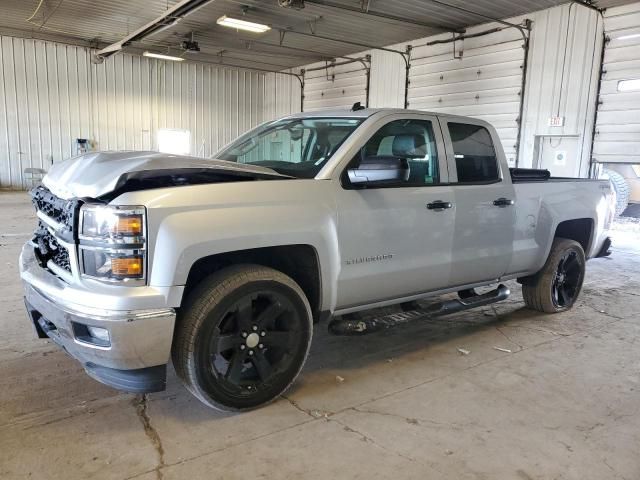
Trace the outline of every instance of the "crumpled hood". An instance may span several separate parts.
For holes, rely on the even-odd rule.
[[[43,184],[55,195],[63,199],[78,198],[96,198],[111,192],[116,188],[121,177],[132,172],[184,170],[188,169],[209,170],[217,172],[230,174],[237,173],[244,175],[265,175],[277,177],[281,175],[268,168],[225,161],[147,151],[122,151],[120,152],[94,152],[85,154],[53,165],[43,180]],[[289,178],[283,174],[281,178]]]

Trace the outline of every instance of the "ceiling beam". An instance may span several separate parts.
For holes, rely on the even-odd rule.
[[[601,8],[594,4],[594,2],[590,0],[572,0],[572,3],[575,3],[584,7],[586,7],[594,10],[600,13],[607,9]]]
[[[0,35],[28,39],[33,39],[53,42],[75,46],[78,46],[90,48],[99,48],[107,45],[107,43],[94,40],[89,40],[69,35],[57,33],[53,33],[31,29],[28,30],[24,29],[0,26]]]
[[[505,21],[501,19],[497,18],[478,12],[462,7],[455,5],[449,4],[440,0],[425,0],[428,2],[439,5],[443,7],[455,10],[471,15],[478,17],[507,26],[518,29],[522,35],[526,42],[528,38],[527,35],[528,28],[521,25],[516,24]]]
[[[309,4],[352,12],[372,17],[382,18],[395,21],[440,31],[454,31],[460,34],[463,30],[459,28],[443,26],[444,25],[439,24],[401,17],[392,14],[380,12],[369,9],[364,10],[355,6],[342,4],[329,0],[304,0],[305,4]]]
[[[302,32],[290,29],[279,27],[282,32],[298,35],[334,42],[361,47],[361,48],[378,50],[390,52],[399,54],[405,56],[406,52],[390,48],[372,45],[354,41],[350,40],[340,39],[324,36],[316,33],[312,33]]]
[[[295,47],[250,39],[235,37],[222,39],[215,35],[209,35],[210,31],[194,32],[194,34],[200,45],[212,48],[226,49],[245,52],[285,57],[293,57],[303,59],[307,59],[326,60],[336,58],[333,54]],[[254,46],[267,48],[259,48],[255,49]],[[281,50],[279,54],[277,50]]]
[[[155,19],[131,33],[119,41],[107,46],[96,53],[97,58],[103,59],[118,52],[133,42],[141,40],[153,34],[172,26],[180,20],[185,17],[214,0],[182,0]]]

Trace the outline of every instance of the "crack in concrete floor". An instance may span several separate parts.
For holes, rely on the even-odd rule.
[[[158,463],[154,470],[157,480],[163,480],[162,469],[165,465],[165,451],[159,434],[152,424],[148,411],[148,396],[145,394],[135,396],[133,401],[136,411],[136,413],[144,429],[145,434],[150,441],[156,452],[158,457]]]

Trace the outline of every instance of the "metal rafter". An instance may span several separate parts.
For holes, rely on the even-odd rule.
[[[178,21],[214,0],[182,0],[158,17],[147,24],[128,35],[121,40],[110,45],[100,50],[96,54],[97,58],[105,58],[116,53],[133,42],[141,40],[150,35],[174,25]]]
[[[507,26],[518,29],[525,40],[529,39],[528,38],[527,33],[529,28],[500,19],[478,12],[462,7],[446,3],[440,0],[425,0],[428,2],[452,9],[478,17]]]
[[[400,17],[392,14],[375,11],[367,8],[363,9],[354,6],[341,4],[330,0],[305,0],[305,3],[310,4],[357,13],[367,16],[382,18],[399,22],[437,30],[442,31],[454,31],[460,34],[463,30],[456,28],[451,28],[438,24]]]
[[[589,0],[571,0],[572,2],[587,8],[589,8],[601,13],[607,9],[598,7],[593,1]]]
[[[238,37],[231,37],[223,40],[216,36],[209,35],[210,31],[202,31],[200,32],[194,32],[194,36],[204,39],[198,42],[204,46],[214,48],[227,49],[241,51],[261,53],[277,55],[285,57],[289,56],[293,57],[323,60],[328,60],[336,58],[344,58],[339,56],[313,50],[256,40]],[[269,47],[282,49],[294,52],[290,55],[284,52],[281,54],[267,50],[253,49],[253,45]]]
[[[315,38],[323,40],[346,44],[361,47],[367,49],[371,49],[384,51],[399,54],[403,56],[406,53],[395,49],[367,44],[350,40],[338,39],[314,33],[301,32],[290,28],[276,27],[280,30],[287,33]]]

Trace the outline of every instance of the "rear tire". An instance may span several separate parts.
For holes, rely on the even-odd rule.
[[[529,308],[546,313],[556,313],[568,310],[572,307],[579,295],[584,280],[585,270],[585,255],[582,247],[577,241],[561,238],[555,238],[552,245],[551,250],[543,268],[535,275],[526,279],[523,283],[522,290],[524,301]]]
[[[239,265],[224,269],[206,278],[190,293],[178,318],[172,350],[173,363],[177,374],[189,391],[206,405],[222,411],[240,411],[252,409],[270,402],[287,390],[299,373],[307,357],[312,338],[313,322],[310,305],[301,288],[290,277],[274,269],[256,265]]]
[[[621,215],[628,206],[630,195],[630,189],[628,184],[624,177],[618,172],[610,170],[605,170],[604,173],[609,179],[615,192],[616,196],[615,216]]]

